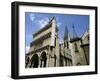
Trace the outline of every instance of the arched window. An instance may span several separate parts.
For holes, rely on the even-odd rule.
[[[54,67],[56,67],[56,55],[54,53]]]
[[[64,47],[67,47],[67,50],[69,48],[69,44],[67,40],[65,41],[64,42]]]
[[[56,46],[56,37],[55,39],[55,48]]]
[[[69,45],[67,40],[67,49],[69,49]]]
[[[75,51],[76,52],[78,52],[78,48],[76,43],[74,43]]]

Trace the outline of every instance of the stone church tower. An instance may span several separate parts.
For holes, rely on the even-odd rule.
[[[69,43],[70,44],[69,40],[69,36],[67,27],[65,27],[64,38],[63,37],[63,42],[60,46],[60,65],[63,66],[72,66],[72,57],[70,47]]]

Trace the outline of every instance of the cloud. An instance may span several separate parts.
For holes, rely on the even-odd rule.
[[[39,15],[33,14],[35,13],[30,13],[29,16],[31,21],[33,22],[34,21],[39,27],[40,28],[46,27],[44,26],[49,22],[49,18],[48,17],[44,17]]]
[[[57,21],[59,21],[60,20],[58,16],[55,16]]]
[[[60,21],[59,17],[56,16],[57,25],[59,28],[62,24]]]
[[[30,20],[33,21],[34,21],[35,17],[35,14],[32,14],[31,12],[30,16]]]
[[[25,51],[27,54],[29,51],[30,47],[28,46],[26,46]]]
[[[59,27],[63,24],[60,22],[58,22],[57,25]]]
[[[46,26],[49,21],[49,19],[48,18],[44,18],[38,21],[38,23],[40,28],[46,27],[45,26],[45,24]]]
[[[40,28],[46,27],[44,26],[47,25],[49,21],[49,18],[46,17],[40,20],[37,21],[39,22],[37,22]],[[57,26],[59,27],[63,24],[61,22],[57,22]]]

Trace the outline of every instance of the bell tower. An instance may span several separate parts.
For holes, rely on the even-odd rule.
[[[63,53],[64,60],[63,58],[64,66],[72,66],[72,58],[69,44],[70,43],[69,40],[69,34],[67,26],[65,28],[64,36],[63,40],[64,40],[63,47],[63,51],[64,55]]]

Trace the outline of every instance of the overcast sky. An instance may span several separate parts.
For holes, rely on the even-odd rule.
[[[62,42],[64,34],[64,30],[67,25],[68,30],[70,34],[71,37],[73,33],[72,30],[73,30],[72,27],[74,24],[75,30],[76,32],[79,37],[81,37],[85,31],[89,28],[89,16],[87,15],[79,15],[65,14],[58,14],[44,13],[39,13],[29,12],[25,12],[25,31],[26,35],[24,36],[26,36],[25,41],[26,39],[26,52],[28,51],[30,44],[30,43],[32,40],[32,34],[33,34],[39,30],[40,29],[44,27],[45,27],[45,26],[49,21],[51,18],[55,16],[57,24],[59,30],[58,34],[59,32],[59,39],[60,41],[58,42]]]

